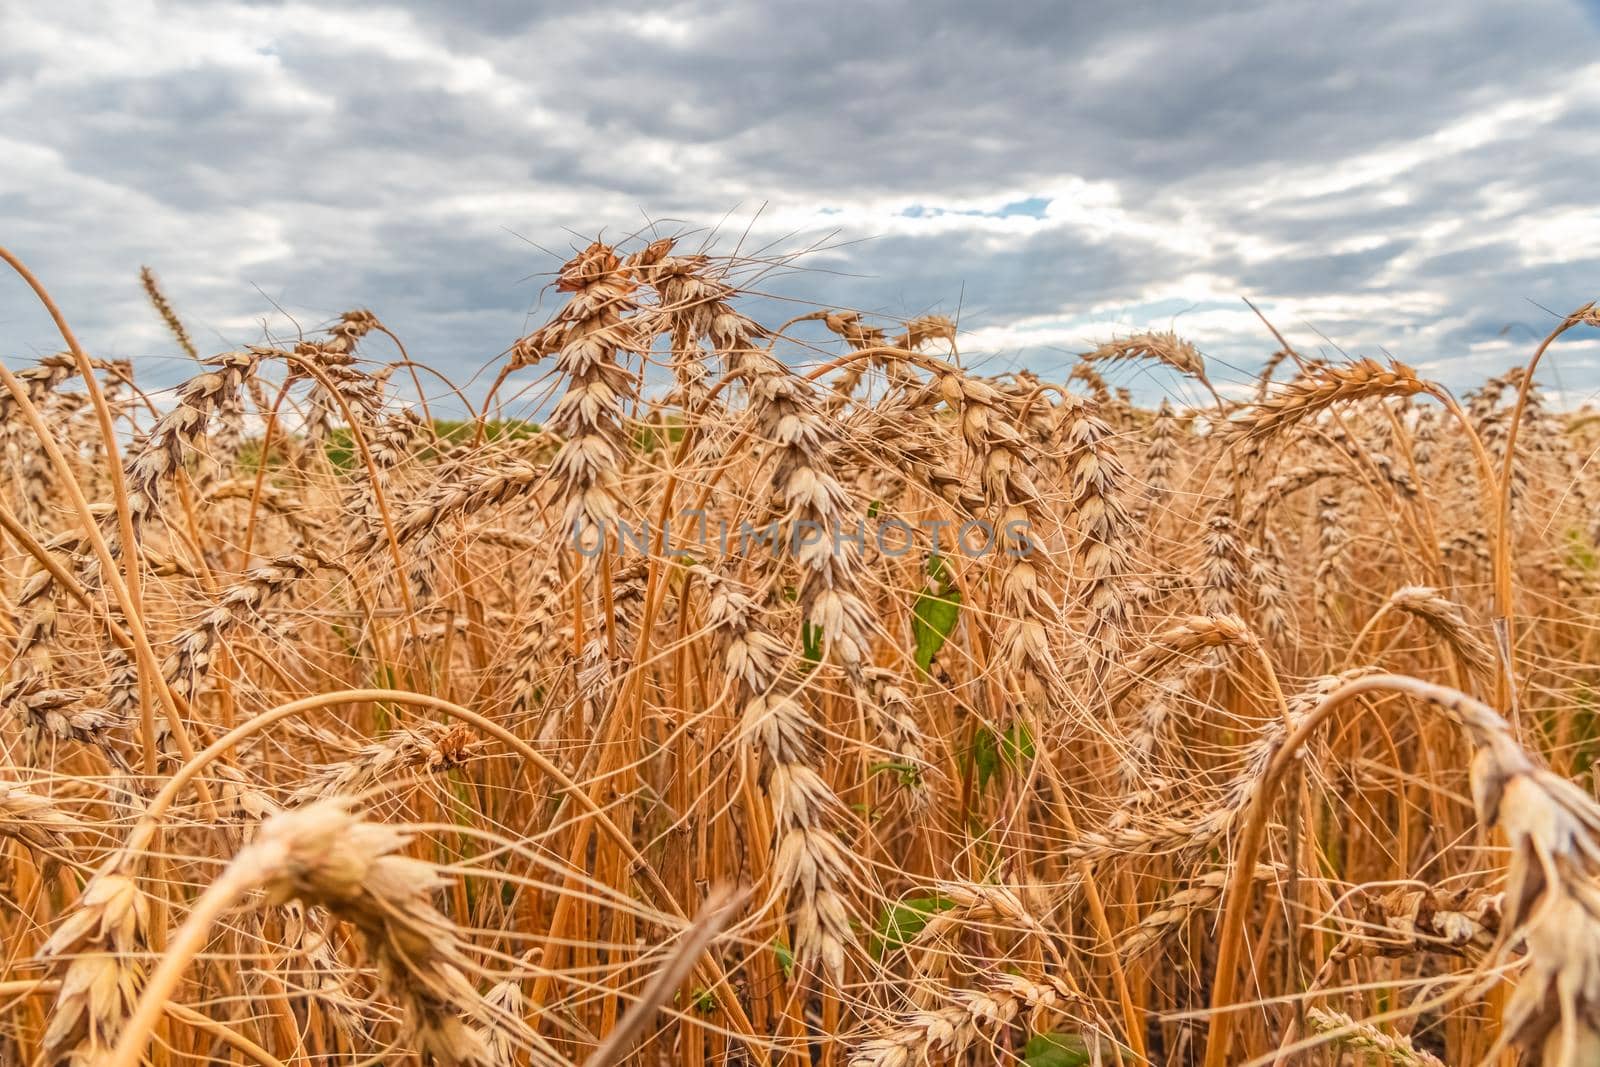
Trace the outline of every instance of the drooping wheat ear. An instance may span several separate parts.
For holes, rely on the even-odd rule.
[[[1078,529],[1074,563],[1089,617],[1084,636],[1099,657],[1116,658],[1129,620],[1128,578],[1133,524],[1124,502],[1128,478],[1114,447],[1109,426],[1087,410],[1077,409],[1066,412],[1065,443],[1067,448],[1073,508]]]
[[[565,529],[587,539],[602,537],[605,526],[620,521],[620,472],[627,455],[624,404],[636,395],[636,378],[619,362],[622,354],[640,354],[648,343],[628,314],[636,309],[634,280],[611,247],[595,241],[561,268],[557,289],[574,295],[552,320],[524,339],[513,351],[513,366],[555,354],[555,370],[565,378],[568,386],[550,415],[549,426],[564,439],[550,466]]]
[[[1227,445],[1277,436],[1333,405],[1370,397],[1389,396],[1412,396],[1424,391],[1428,385],[1409,367],[1393,360],[1387,368],[1368,358],[1343,366],[1310,367],[1304,376],[1286,386],[1276,395],[1255,405],[1231,419],[1223,431],[1223,442]]]
[[[55,742],[71,741],[98,748],[115,769],[128,770],[125,758],[114,742],[113,732],[124,722],[102,707],[78,707],[78,694],[71,691],[47,688],[45,676],[35,672],[24,672],[20,677],[0,688],[0,705],[21,723],[24,760],[30,766],[46,766],[48,750]]]
[[[139,706],[139,670],[134,657],[127,649],[117,646],[106,650],[106,675],[102,698],[103,715],[117,722],[131,721],[137,717]],[[170,732],[170,725],[163,716],[157,719],[157,737],[164,750]]]
[[[1430,1053],[1416,1048],[1407,1037],[1382,1031],[1369,1023],[1358,1021],[1346,1014],[1319,1008],[1311,1008],[1307,1013],[1307,1024],[1311,1032],[1329,1037],[1331,1044],[1366,1058],[1369,1062],[1373,1059],[1405,1067],[1445,1067],[1444,1063]]]
[[[1449,955],[1483,954],[1491,950],[1502,927],[1504,894],[1468,889],[1447,892],[1430,886],[1403,886],[1380,895],[1363,894],[1359,925],[1336,946],[1329,956],[1330,966],[1360,958],[1396,958],[1431,952]]]
[[[415,411],[408,407],[382,414],[364,429],[364,439],[371,461],[370,469],[366,464],[357,465],[352,487],[358,503],[360,516],[369,525],[381,527],[381,512],[376,501],[379,495],[389,496],[393,472],[412,456],[429,437],[429,428]],[[361,483],[363,473],[375,482],[370,489]]]
[[[307,906],[321,906],[362,933],[369,956],[377,962],[379,988],[399,1005],[402,1039],[413,1046],[423,1062],[448,1067],[491,1067],[492,1061],[480,1030],[504,1023],[478,993],[466,974],[476,970],[455,926],[429,903],[430,894],[452,884],[435,865],[401,855],[411,838],[404,830],[364,821],[350,811],[350,798],[336,798],[272,816],[195,901],[182,926],[174,934],[106,1063],[110,1067],[129,1067],[138,1062],[167,1001],[177,989],[190,962],[205,947],[220,916],[259,891],[266,906],[296,901]],[[529,1041],[530,1051],[544,1051],[536,1041]]]
[[[600,634],[593,634],[585,641],[576,669],[576,695],[579,705],[581,727],[587,733],[592,734],[601,730],[615,693],[615,685],[621,666],[609,655],[605,639]],[[556,727],[557,719],[550,716],[540,739],[549,740],[548,734]]]
[[[1373,690],[1396,690],[1433,705],[1459,725],[1476,747],[1470,770],[1473,800],[1481,823],[1501,829],[1509,846],[1500,948],[1521,942],[1526,960],[1504,1013],[1503,1039],[1520,1045],[1548,1067],[1575,1067],[1600,1061],[1600,804],[1571,782],[1542,767],[1521,747],[1513,727],[1494,709],[1458,691],[1404,676],[1382,675],[1348,685],[1346,696]]]
[[[850,911],[843,891],[853,876],[854,862],[831,828],[841,817],[841,804],[823,777],[811,767],[817,726],[794,697],[776,693],[769,697],[754,697],[745,708],[741,728],[744,736],[767,755],[766,785],[775,827],[774,875],[787,892],[797,960],[820,962],[835,978],[842,974],[845,949],[854,942]]]
[[[16,596],[14,616],[18,624],[15,654],[17,661],[42,674],[50,669],[50,651],[59,633],[58,597],[65,595],[61,585],[50,571],[36,562],[36,568]],[[45,543],[46,551],[53,551],[75,541],[71,534]]]
[[[1279,348],[1270,355],[1258,375],[1254,402],[1258,404],[1265,400],[1272,384],[1273,376],[1277,370],[1292,354],[1288,348]]]
[[[1125,935],[1120,946],[1121,958],[1130,962],[1158,947],[1181,929],[1191,917],[1217,903],[1220,899],[1232,873],[1230,868],[1224,867],[1197,877],[1183,888],[1165,899]],[[1257,882],[1273,881],[1283,877],[1284,869],[1276,864],[1259,862],[1253,875]]]
[[[1092,1005],[1065,981],[1052,975],[1033,980],[1016,974],[1000,977],[984,990],[961,990],[951,993],[949,1007],[902,1015],[886,1034],[863,1041],[850,1056],[849,1067],[912,1067],[941,1060],[961,1062],[964,1054],[987,1034],[1000,1031],[1025,1018],[1033,1032],[1047,1032],[1050,1017],[1065,1015],[1083,1024],[1088,1031],[1098,1030]]]
[[[1100,362],[1146,360],[1154,360],[1187,375],[1200,376],[1204,373],[1203,359],[1194,345],[1170,332],[1147,332],[1104,343],[1097,348],[1080,356],[1086,362]]]
[[[1224,406],[1206,374],[1204,359],[1193,344],[1171,332],[1146,332],[1106,343],[1080,357],[1085,363],[1142,360],[1153,360],[1200,382],[1217,400],[1219,407]]]
[[[851,349],[859,351],[871,348],[881,347],[887,344],[887,335],[885,331],[866,323],[861,314],[853,310],[832,310],[822,315],[822,320],[829,331],[845,340]]]
[[[741,727],[743,735],[767,754],[766,793],[773,809],[774,836],[773,875],[787,892],[797,960],[818,961],[835,977],[842,975],[846,950],[855,941],[845,889],[854,875],[854,861],[831,827],[840,820],[840,804],[828,784],[810,765],[816,725],[795,698],[774,693],[772,697],[754,697],[745,708]]]
[[[1450,646],[1467,669],[1484,676],[1491,676],[1495,669],[1495,660],[1488,644],[1468,620],[1462,607],[1435,589],[1424,586],[1408,586],[1395,591],[1389,598],[1389,605],[1421,620]]]
[[[30,670],[47,675],[52,673],[53,650],[59,636],[59,603],[66,591],[52,572],[39,563],[39,569],[30,574],[19,593],[15,604],[18,634],[14,650],[15,658]],[[65,557],[80,574],[98,575],[98,563],[88,551],[89,538],[80,528],[53,537],[41,546],[52,555]],[[153,551],[142,551],[146,564],[157,574],[194,576],[194,572],[175,558]],[[116,540],[114,510],[108,505],[91,505],[91,513],[96,515],[109,543]],[[117,621],[114,608],[104,620],[110,625]],[[111,655],[122,654],[120,646]]]
[[[948,931],[959,931],[973,923],[1026,934],[1050,950],[1054,959],[1059,962],[1051,932],[1039,916],[1050,904],[1038,886],[946,881],[942,881],[929,888],[924,894],[940,902],[943,909],[930,916],[925,927],[910,938],[907,944],[928,943]]]
[[[842,972],[846,948],[855,941],[844,889],[855,876],[853,861],[830,827],[841,817],[842,805],[822,775],[815,770],[821,732],[782,675],[791,650],[763,626],[761,608],[754,599],[701,565],[689,568],[705,585],[708,596],[705,620],[719,647],[723,671],[740,712],[741,738],[764,756],[764,784],[773,815],[775,842],[774,879],[788,892],[796,959],[821,962],[835,977]]]
[[[920,350],[935,341],[941,341],[952,345],[956,337],[956,325],[949,317],[939,314],[926,314],[906,321],[903,332],[894,340],[895,346],[909,350]]]
[[[436,537],[431,532],[417,538],[410,556],[405,561],[404,580],[408,583],[413,603],[420,611],[431,604],[436,594],[437,556],[441,551]],[[381,523],[381,514],[374,510],[368,512],[367,521]],[[375,497],[367,496],[369,502],[375,501]]]
[[[147,266],[141,266],[140,271],[141,285],[149,301],[179,345],[191,359],[199,360],[198,352],[187,330],[165,295],[153,270]]]
[[[912,956],[917,983],[910,1000],[912,1011],[931,1010],[945,1001],[945,984],[951,965],[960,955],[949,951],[952,945],[960,944],[965,935],[981,931],[984,938],[1006,941],[1025,939],[1048,967],[1061,968],[1066,966],[1056,932],[1040,918],[1081,890],[1081,878],[1073,874],[1048,889],[1037,883],[1006,884],[945,881],[917,891],[919,896],[939,902],[939,910],[929,916],[925,926],[905,939],[906,950],[923,949]]]
[[[269,904],[297,900],[307,905],[323,907],[361,932],[370,955],[377,961],[380,986],[402,1009],[402,1030],[424,1059],[448,1067],[492,1067],[494,1061],[481,1032],[502,1025],[499,1014],[480,997],[467,975],[475,969],[455,926],[429,903],[430,894],[451,884],[433,864],[401,854],[411,837],[403,830],[362,820],[349,810],[349,798],[334,798],[289,811],[264,823],[254,842],[234,860],[234,868],[249,871],[248,882],[265,890]]]
[[[1126,812],[1130,817],[1109,824],[1105,829],[1085,831],[1061,850],[1066,859],[1095,861],[1122,856],[1145,856],[1177,851],[1189,856],[1215,845],[1233,830],[1258,794],[1272,761],[1295,728],[1315,709],[1325,696],[1351,680],[1373,673],[1368,667],[1316,679],[1288,701],[1286,716],[1265,723],[1242,753],[1243,768],[1211,803],[1175,814],[1148,811]]]
[[[306,908],[292,901],[284,910],[291,916],[303,916],[298,925],[302,933],[290,944],[303,944],[303,958],[306,969],[306,998],[316,1003],[322,1010],[324,1017],[352,1050],[359,1047],[358,1042],[370,1041],[370,1029],[366,1012],[368,1002],[352,994],[352,970],[340,957],[333,939],[337,922],[322,908]]]
[[[495,984],[484,994],[483,1003],[500,1023],[482,1028],[479,1035],[487,1049],[491,1067],[519,1067],[523,1043],[513,1040],[512,1032],[506,1023],[513,1020],[520,1022],[527,1016],[527,1001],[522,988],[522,979],[513,976]]]
[[[1144,475],[1146,489],[1145,506],[1150,509],[1160,506],[1172,493],[1174,478],[1174,468],[1178,450],[1177,443],[1176,420],[1169,402],[1164,397],[1152,422],[1145,456]]]
[[[1347,473],[1344,469],[1333,465],[1322,464],[1318,465],[1301,465],[1279,474],[1266,482],[1245,508],[1242,520],[1243,529],[1251,536],[1266,530],[1272,509],[1285,498],[1324,479],[1343,476]]]
[[[1527,1049],[1540,1051],[1543,1063],[1569,1067],[1596,1062],[1600,1055],[1600,807],[1572,783],[1534,765],[1514,740],[1509,726],[1500,719],[1484,739],[1472,765],[1473,795],[1483,819],[1501,826],[1512,850],[1505,900],[1504,928],[1515,932],[1526,948],[1527,965],[1506,1008],[1506,1025],[1512,1039]]]
[[[195,698],[214,663],[217,647],[233,629],[259,616],[265,603],[291,590],[296,582],[314,573],[321,564],[313,558],[302,554],[289,554],[272,560],[248,572],[237,582],[224,590],[213,605],[202,613],[196,621],[174,638],[170,651],[162,663],[163,676],[174,693],[188,700]]]
[[[39,953],[61,981],[41,1044],[43,1067],[87,1067],[104,1061],[126,1024],[142,987],[149,950],[149,902],[132,878],[119,873],[103,873],[91,880]]]
[[[47,860],[71,850],[74,836],[83,834],[87,828],[76,818],[63,811],[55,800],[33,792],[25,786],[0,779],[0,836],[9,837],[21,843],[38,855],[41,860]]]
[[[195,482],[202,492],[208,494],[217,483],[232,476],[244,439],[245,404],[242,393],[223,395],[217,406],[214,429],[209,432],[205,447],[195,472]]]
[[[953,467],[945,435],[932,417],[931,406],[939,399],[936,391],[923,389],[916,392],[902,392],[858,413],[865,427],[846,434],[846,442],[867,470],[889,474],[887,492],[879,498],[893,501],[908,483],[924,486],[933,496],[952,506],[965,519],[980,514],[984,499],[972,490],[969,480]]]
[[[72,353],[57,353],[42,358],[34,365],[18,372],[16,376],[23,385],[28,399],[38,406],[58,387],[78,374],[78,363]],[[8,390],[0,390],[0,430],[9,432],[12,428],[19,408],[18,403]]]
[[[1095,403],[1103,405],[1112,403],[1114,398],[1108,383],[1095,367],[1087,361],[1081,359],[1074,366],[1068,377],[1068,382],[1081,381],[1088,386],[1091,396]]]
[[[314,769],[286,800],[289,807],[297,807],[325,797],[360,795],[374,785],[402,772],[417,771],[430,776],[464,765],[480,746],[469,729],[460,723],[451,725],[427,724],[417,728],[401,730],[363,746],[347,759]]]
[[[1138,708],[1129,736],[1119,752],[1118,779],[1130,796],[1138,796],[1161,782],[1157,758],[1164,738],[1170,733],[1172,719],[1189,696],[1216,667],[1215,654],[1197,659],[1197,653],[1229,647],[1255,647],[1257,639],[1236,616],[1193,616],[1155,637],[1128,665],[1125,679],[1109,692],[1111,707],[1121,703],[1129,693],[1142,688],[1149,691]],[[1176,679],[1169,681],[1163,676],[1168,665],[1176,660],[1184,664]]]
[[[829,331],[842,338],[853,351],[862,351],[884,347],[887,343],[887,335],[882,329],[866,324],[859,312],[836,310],[822,315],[822,321]],[[866,359],[857,359],[846,365],[831,383],[831,394],[824,402],[824,408],[835,412],[849,402],[869,368],[887,362],[880,357]]]
[[[1249,646],[1257,640],[1241,618],[1234,615],[1191,615],[1152,637],[1145,647],[1127,661],[1125,679],[1111,691],[1111,703],[1118,703],[1139,686],[1157,681],[1162,670],[1172,662],[1192,657],[1201,650],[1232,646]]]
[[[383,330],[382,324],[374,312],[368,309],[357,308],[342,313],[338,322],[327,329],[329,340],[322,345],[326,350],[347,353],[354,352],[358,342],[374,330]]]
[[[445,474],[422,495],[421,499],[394,517],[393,530],[396,541],[403,546],[421,537],[441,524],[511,500],[543,484],[549,476],[548,469],[512,455],[497,458],[492,467]],[[344,560],[348,565],[373,553],[385,544],[383,533],[369,529],[353,540],[344,553]]]
[[[1354,470],[1361,471],[1371,467],[1401,501],[1412,501],[1418,496],[1418,488],[1407,469],[1396,463],[1389,454],[1392,449],[1387,421],[1378,424],[1384,434],[1382,440],[1370,440],[1365,447],[1358,445],[1344,429],[1336,425],[1328,426],[1322,433],[1337,451],[1345,455]]]
[[[30,438],[19,425],[13,432],[13,447],[21,453],[20,489],[27,516],[40,530],[54,530],[60,526],[61,474],[41,441]],[[69,462],[76,467],[75,476],[85,488],[92,490],[99,476],[95,468],[80,461],[83,456],[98,456],[101,450],[98,440],[82,433],[75,416],[87,406],[85,394],[70,392],[46,392],[32,401],[47,426],[57,427],[58,442]]]
[[[210,423],[214,412],[237,402],[243,382],[254,373],[262,357],[259,351],[225,353],[208,362],[208,369],[178,386],[172,407],[159,419],[142,445],[126,460],[125,467],[130,511],[136,533],[146,524],[161,514],[164,502],[164,484],[181,469],[186,449],[194,449]]]

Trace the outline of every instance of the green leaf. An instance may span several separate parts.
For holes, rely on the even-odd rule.
[[[942,558],[936,555],[931,558],[928,569],[933,585],[924,589],[913,606],[912,630],[915,644],[914,661],[923,672],[929,671],[933,660],[953,631],[959,618],[961,599],[960,593],[955,588],[947,566]]]
[[[1036,747],[1030,731],[1024,723],[1016,722],[1004,732],[1002,742],[1002,755],[1006,762],[1014,768],[1019,768],[1036,755]]]
[[[1031,1036],[1025,1047],[1023,1061],[1029,1067],[1084,1067],[1091,1062],[1087,1043],[1080,1035],[1051,1032]]]
[[[874,500],[870,502],[866,515],[869,518],[876,518],[880,512],[883,505],[882,500]]]
[[[793,953],[781,937],[775,939],[773,943],[773,950],[782,974],[786,980],[792,977],[796,963]]]
[[[985,727],[980,727],[974,735],[969,754],[970,764],[975,768],[978,790],[982,791],[999,767],[998,749],[993,731]]]
[[[895,774],[902,786],[911,787],[917,786],[921,781],[921,768],[915,764],[903,761],[883,761],[874,763],[869,766],[869,773],[876,774],[888,772]]]
[[[806,660],[812,663],[819,663],[822,657],[823,627],[803,622],[802,629],[803,652]]]
[[[1568,565],[1592,573],[1600,563],[1595,551],[1590,545],[1584,532],[1575,528],[1566,530],[1566,540],[1567,544],[1566,559]]]
[[[935,895],[909,898],[886,907],[880,915],[871,944],[873,957],[881,959],[885,951],[901,948],[921,933],[933,915],[953,907],[956,902],[943,896]]]
[[[968,757],[976,773],[977,786],[981,792],[1003,765],[1016,770],[1036,755],[1036,747],[1028,727],[1016,721],[997,737],[988,727],[980,727],[974,735]]]

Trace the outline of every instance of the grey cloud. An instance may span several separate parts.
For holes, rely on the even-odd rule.
[[[582,232],[630,233],[650,215],[708,227],[737,205],[723,248],[749,223],[754,243],[818,241],[840,219],[840,244],[761,284],[779,294],[902,315],[938,307],[983,330],[1021,322],[1108,323],[1245,294],[1285,310],[1314,307],[1320,325],[1360,350],[1404,342],[1409,359],[1444,359],[1488,338],[1539,300],[1563,307],[1594,295],[1596,264],[1587,247],[1534,264],[1525,241],[1531,223],[1592,204],[1597,23],[1561,2],[1455,4],[1448,14],[1383,4],[1009,4],[623,3],[150,3],[149,17],[182,47],[186,31],[213,30],[221,43],[190,61],[62,65],[17,30],[56,22],[23,4],[0,14],[1,236],[46,277],[89,342],[109,355],[171,353],[133,285],[139,263],[153,262],[202,336],[244,342],[276,301],[308,328],[357,303],[373,306],[421,356],[463,376],[503,349],[554,301],[542,289],[561,252]],[[920,204],[929,215],[972,198],[1057,198],[1042,220],[1005,229],[977,216],[912,226],[899,212]],[[47,323],[15,285],[0,286],[6,357],[54,348]],[[1468,147],[1429,142],[1436,132],[1522,101],[1535,102]],[[1226,336],[1199,339],[1222,360],[1245,366],[1264,351],[1248,322]],[[108,19],[58,23],[84,47],[115,43]],[[1073,219],[1073,197],[1108,195],[1116,210]],[[1337,182],[1385,153],[1411,161]],[[1047,345],[1012,355],[1055,367],[1061,355]],[[183,366],[152,359],[149,374],[170,381]],[[326,32],[318,11],[343,20]]]

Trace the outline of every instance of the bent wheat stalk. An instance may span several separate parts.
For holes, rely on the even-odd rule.
[[[1508,1026],[1496,1045],[1513,1041],[1539,1056],[1546,1067],[1579,1067],[1600,1055],[1600,804],[1565,780],[1538,766],[1518,742],[1510,724],[1494,709],[1455,690],[1409,677],[1378,674],[1318,687],[1323,692],[1272,759],[1245,820],[1221,931],[1205,1067],[1226,1065],[1236,1009],[1232,999],[1246,892],[1275,790],[1298,751],[1329,716],[1350,700],[1369,693],[1398,692],[1438,709],[1459,726],[1477,749],[1472,765],[1473,796],[1481,821],[1502,828],[1512,848],[1501,945],[1519,937],[1527,948],[1527,963],[1506,1013]]]

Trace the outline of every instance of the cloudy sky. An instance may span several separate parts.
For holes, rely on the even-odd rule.
[[[467,0],[378,4],[57,0],[0,4],[0,240],[37,269],[97,355],[138,358],[146,380],[168,383],[187,373],[137,291],[137,267],[154,265],[205,350],[322,325],[346,307],[370,306],[424,359],[466,381],[555,304],[545,285],[563,253],[595,233],[680,232],[770,254],[814,250],[759,282],[765,292],[901,317],[932,310],[960,315],[966,357],[1060,372],[1072,352],[1133,328],[1175,326],[1237,377],[1274,347],[1240,300],[1248,295],[1303,348],[1401,357],[1458,387],[1521,359],[1557,316],[1600,293],[1600,2],[1458,0],[1446,6],[1379,3],[826,2],[648,3]],[[47,321],[14,281],[0,283],[0,356],[24,359],[59,348]],[[1592,331],[1559,353],[1547,376],[1578,403],[1600,391],[1600,341]]]

